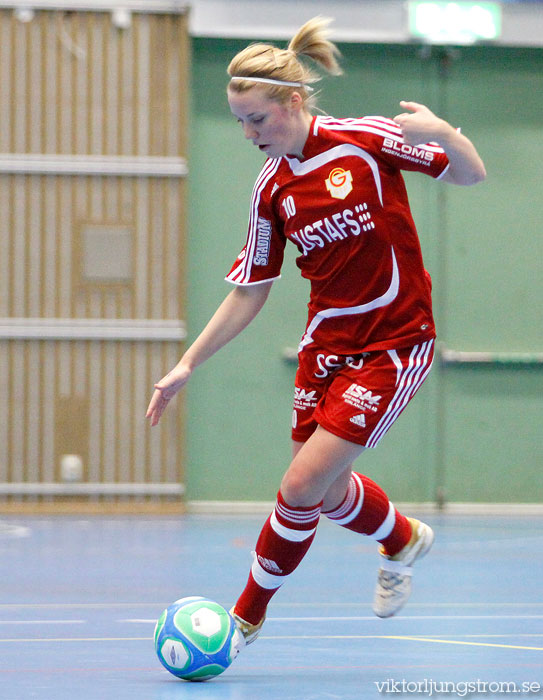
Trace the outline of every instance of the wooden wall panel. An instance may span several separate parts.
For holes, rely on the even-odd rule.
[[[147,178],[86,177],[55,175],[5,175],[0,175],[0,198],[3,215],[0,221],[0,271],[1,275],[0,316],[66,318],[70,317],[115,318],[181,318],[183,274],[183,242],[180,235],[184,228],[185,183],[179,179]],[[80,272],[81,232],[86,225],[128,227],[133,235],[134,275],[128,284],[86,283]]]
[[[166,419],[164,431],[149,431],[143,418],[150,387],[164,366],[174,363],[179,351],[179,343],[162,343],[105,341],[47,341],[1,340],[0,345],[0,386],[6,405],[11,407],[6,420],[0,423],[0,479],[2,483],[47,483],[61,481],[60,459],[63,454],[80,454],[84,464],[83,481],[95,483],[180,483],[182,479],[182,446],[179,439],[182,428],[182,413],[174,410]]]
[[[43,498],[46,490],[38,485],[61,482],[60,459],[68,450],[83,457],[83,484],[182,484],[182,411],[172,412],[161,428],[150,431],[143,418],[153,384],[181,354],[180,339],[153,339],[153,333],[131,339],[72,338],[65,329],[56,339],[13,334],[9,322],[67,319],[113,322],[131,320],[169,323],[184,317],[184,240],[186,221],[186,186],[182,164],[187,146],[188,22],[185,14],[133,14],[131,27],[119,31],[105,12],[37,11],[31,23],[18,22],[11,10],[0,10],[0,207],[0,390],[9,409],[8,420],[0,422],[0,498]],[[122,279],[87,279],[83,242],[88,229],[128,232],[131,275]],[[108,247],[103,248],[105,270],[108,265]],[[92,498],[106,498],[98,488]],[[37,484],[34,494],[23,486]]]

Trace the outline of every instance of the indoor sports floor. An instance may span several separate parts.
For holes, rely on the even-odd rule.
[[[273,600],[261,638],[241,654],[224,674],[204,684],[178,681],[160,666],[151,643],[155,620],[171,601],[189,595],[205,595],[230,608],[245,582],[251,562],[250,552],[265,516],[221,516],[187,515],[178,517],[0,517],[0,699],[5,700],[177,700],[181,698],[244,700],[276,700],[359,699],[384,696],[459,697],[543,696],[543,517],[429,516],[424,519],[437,531],[433,553],[416,565],[412,601],[398,617],[382,621],[372,615],[371,604],[377,561],[376,546],[370,541],[322,520],[315,542],[300,568]]]

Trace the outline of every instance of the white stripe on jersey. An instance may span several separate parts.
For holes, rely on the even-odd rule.
[[[438,180],[438,181],[442,179],[445,175],[449,169],[450,165],[451,164],[447,164],[447,165],[440,175],[435,179]]]
[[[404,143],[403,134],[402,130],[393,120],[381,117],[366,117],[359,119],[335,119],[331,117],[317,117],[315,121],[314,130],[314,135],[317,135],[319,124],[325,128],[334,131],[361,131],[375,134],[387,138],[391,138],[400,143]],[[444,150],[435,142],[427,142],[429,143],[417,144],[417,147],[424,147],[425,150],[435,153],[444,153]]]
[[[314,316],[305,333],[298,347],[298,353],[313,341],[312,335],[323,320],[330,318],[335,318],[350,315],[356,315],[366,313],[389,304],[395,299],[399,291],[400,277],[393,246],[391,246],[392,262],[392,275],[389,287],[385,293],[369,302],[354,307],[332,308],[325,309],[319,312]]]
[[[400,141],[403,139],[401,128],[393,121],[385,118],[371,117],[365,117],[361,119],[338,119],[317,117],[319,123],[315,126],[322,126],[326,129],[333,131],[365,131],[374,133]]]
[[[251,282],[238,282],[231,280],[228,276],[224,279],[235,286],[252,287],[272,282],[281,279],[281,275]]]
[[[265,164],[260,174],[255,183],[253,190],[250,209],[248,233],[245,255],[234,270],[226,277],[227,280],[236,284],[246,284],[250,278],[254,251],[257,244],[258,236],[258,207],[260,200],[261,194],[267,183],[277,170],[281,162],[281,158],[277,159],[269,159]]]
[[[402,139],[402,129],[392,120],[381,117],[366,117],[358,119],[335,119],[331,117],[317,117],[318,122],[317,126],[321,125],[330,130],[337,131],[371,131],[374,133],[381,133],[386,136],[398,139]]]
[[[285,157],[289,164],[292,172],[296,176],[302,176],[338,158],[350,156],[356,156],[366,161],[370,167],[373,175],[381,206],[383,206],[382,189],[382,185],[377,161],[368,153],[360,147],[353,144],[340,144],[302,162],[295,158],[291,158]]]
[[[411,398],[422,384],[431,368],[432,364],[429,358],[434,341],[430,340],[420,345],[415,345],[410,355],[407,367],[403,371],[400,380],[397,384],[398,388],[386,411],[369,437],[365,447],[374,448],[391,426]]]
[[[400,126],[393,120],[385,117],[379,116],[364,116],[361,121],[365,124],[376,126],[387,129],[392,132],[397,134],[402,135],[402,130]]]
[[[396,350],[389,350],[387,351],[393,362],[396,367],[397,374],[396,381],[395,385],[397,386],[401,378],[401,375],[403,371],[403,366]]]

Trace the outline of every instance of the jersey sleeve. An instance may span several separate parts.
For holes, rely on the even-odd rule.
[[[380,117],[365,117],[360,121],[364,126],[363,130],[370,138],[374,154],[388,164],[399,169],[425,173],[439,180],[445,174],[449,166],[449,161],[445,152],[437,143],[433,142],[412,146],[404,142],[401,128],[391,119]]]
[[[236,259],[225,279],[236,285],[252,285],[275,280],[279,278],[283,261],[286,239],[280,227],[278,219],[274,216],[271,199],[274,180],[273,176],[279,164],[279,159],[267,161],[254,186],[251,201],[247,239],[245,245]]]

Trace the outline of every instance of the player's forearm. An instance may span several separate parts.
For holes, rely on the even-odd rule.
[[[445,151],[449,160],[449,167],[443,180],[452,184],[465,185],[473,185],[485,179],[486,175],[486,171],[483,162],[474,146],[470,140],[446,122],[444,122],[444,126],[436,140]]]
[[[186,352],[181,361],[186,368],[191,371],[200,365],[227,344],[249,325],[259,312],[267,299],[272,284],[263,284],[248,288],[238,287],[228,294],[202,332]]]

